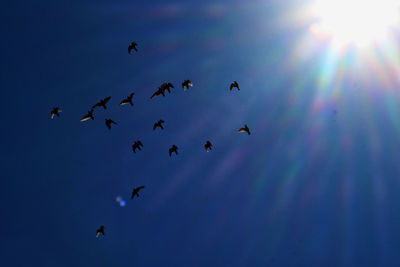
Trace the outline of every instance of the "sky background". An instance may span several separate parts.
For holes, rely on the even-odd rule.
[[[400,230],[400,137],[399,53],[395,46],[375,47],[364,53],[350,47],[343,49],[332,48],[327,40],[314,38],[309,29],[315,19],[302,12],[309,1],[290,0],[216,1],[12,1],[4,2],[0,11],[0,86],[1,90],[0,187],[0,266],[399,266]],[[107,110],[96,109],[94,121],[78,122],[91,106],[106,96],[112,96]],[[151,100],[150,95],[164,82],[175,84],[172,93]],[[119,107],[118,103],[133,91],[134,106]],[[129,200],[132,188],[146,185],[138,199]],[[140,139],[145,146],[141,152],[132,154],[131,144]],[[152,125],[161,118],[165,121],[165,130],[153,132]],[[61,118],[50,119],[50,110],[56,106],[62,108]],[[138,43],[139,52],[128,56],[127,47],[133,41]],[[95,233],[100,224],[106,226],[106,236],[96,240]],[[110,132],[103,123],[106,117],[119,123]],[[172,144],[179,146],[179,155],[170,158],[167,151]],[[187,78],[195,85],[185,93],[180,85]],[[246,123],[252,132],[250,136],[235,132]],[[229,85],[235,79],[242,90],[229,92]],[[204,149],[205,140],[213,142],[213,150],[207,154]],[[115,199],[120,194],[128,203],[121,208]]]

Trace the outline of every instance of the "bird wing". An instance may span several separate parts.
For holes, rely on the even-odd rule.
[[[80,122],[83,122],[88,120],[92,117],[88,114],[86,115],[80,119]]]
[[[153,130],[155,130],[157,128],[157,124],[156,122],[153,126]]]
[[[129,103],[130,102],[126,99],[123,99],[120,103],[119,105],[121,106]]]
[[[51,113],[51,119],[53,119],[55,114],[52,110]]]
[[[171,84],[173,83],[168,83],[168,85],[167,83],[168,87],[174,88],[175,87]]]
[[[136,94],[133,93],[132,92],[129,96],[129,98],[131,98]]]
[[[128,52],[130,55],[132,48],[133,50],[133,44],[130,44],[128,47]]]
[[[152,99],[160,94],[159,93],[158,91],[154,93],[151,97],[151,99]]]
[[[92,105],[92,109],[94,109],[102,106],[102,104],[103,103],[100,102],[96,103],[93,107]]]
[[[111,96],[109,96],[107,97],[101,101],[104,105],[108,103],[111,98]]]
[[[164,123],[164,120],[159,120],[160,123]]]
[[[234,87],[234,85],[233,82],[230,86],[230,90],[231,92]]]
[[[111,119],[111,123],[115,124],[116,125],[118,124],[114,121],[112,120]]]
[[[144,146],[143,145],[141,141],[138,141],[138,143],[140,146]]]
[[[145,188],[145,186],[141,186],[137,188],[137,190],[138,192],[143,189]]]
[[[238,131],[239,133],[246,132],[247,132],[245,128],[240,128]]]

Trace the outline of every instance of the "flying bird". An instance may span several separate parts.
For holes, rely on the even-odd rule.
[[[55,115],[58,117],[60,117],[60,114],[59,113],[63,111],[59,108],[58,107],[54,107],[51,111],[51,119],[53,119]]]
[[[128,53],[131,54],[131,51],[134,50],[137,52],[138,52],[137,45],[137,43],[133,42],[128,46]]]
[[[171,90],[170,89],[175,87],[171,84],[173,83],[167,82],[169,83],[164,83],[160,86],[161,90],[165,93],[166,89],[170,94],[171,92]]]
[[[247,134],[250,135],[250,131],[247,125],[248,124],[244,124],[246,125],[238,130],[239,133],[245,132],[249,133]]]
[[[206,144],[204,145],[206,152],[210,152],[208,151],[212,149],[212,145],[210,141],[207,140]]]
[[[121,106],[126,104],[130,104],[132,107],[133,105],[132,99],[135,94],[133,93],[131,93],[131,94],[121,101],[119,105]]]
[[[137,150],[141,151],[141,147],[143,147],[143,145],[141,141],[139,140],[137,140],[137,142],[136,140],[132,146],[132,149],[134,153],[136,153],[136,149],[139,149]]]
[[[107,127],[107,128],[111,130],[111,124],[113,124],[117,125],[117,123],[111,119],[105,119],[105,123]]]
[[[163,123],[165,122],[162,120],[157,121],[159,122],[154,123],[153,130],[153,131],[156,130],[157,127],[161,128],[163,131],[164,128],[162,124]]]
[[[175,152],[177,156],[178,154],[178,150],[177,152],[178,148],[176,145],[172,145],[172,146],[169,150],[169,155],[171,158],[172,153]]]
[[[106,98],[101,100],[92,107],[92,109],[93,109],[100,107],[104,107],[102,108],[107,109],[106,105],[111,98],[111,96],[107,97]]]
[[[93,117],[94,110],[92,109],[88,111],[88,114],[81,118],[80,121],[82,122],[86,121],[90,119],[94,120],[94,115]]]
[[[103,225],[101,225],[99,229],[96,230],[96,238],[98,238],[101,233],[104,237],[105,233],[105,226]]]
[[[189,87],[193,87],[193,85],[191,81],[190,80],[186,80],[182,83],[182,87],[184,90],[185,92],[188,88],[189,90]]]
[[[142,190],[142,188],[143,190],[145,186],[140,186],[138,187],[133,189],[131,196],[131,200],[132,199],[136,196],[139,197],[139,196],[138,192]]]
[[[165,96],[165,90],[164,90],[160,88],[158,88],[158,90],[151,96],[151,100],[152,99],[157,96],[161,95]]]
[[[230,87],[230,91],[232,91],[233,88],[237,88],[239,91],[240,89],[239,85],[237,81],[233,81],[235,82],[231,83]]]

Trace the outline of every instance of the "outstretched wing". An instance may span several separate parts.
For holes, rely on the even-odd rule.
[[[92,105],[92,109],[95,109],[99,107],[102,107],[102,103],[100,102],[96,103],[93,107]]]
[[[53,119],[55,114],[55,112],[53,111],[51,111],[51,119]]]
[[[126,99],[123,99],[120,103],[119,105],[121,106],[129,103],[130,102]]]
[[[153,126],[153,131],[156,130],[157,126],[157,124],[156,122]]]
[[[83,122],[88,120],[92,117],[88,114],[86,115],[80,119],[80,122]]]

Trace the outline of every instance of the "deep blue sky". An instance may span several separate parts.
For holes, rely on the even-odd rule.
[[[309,45],[304,40],[311,20],[297,20],[295,15],[305,1],[85,1],[69,1],[3,2],[0,14],[0,63],[1,113],[0,266],[399,266],[400,180],[399,97],[397,75],[380,79],[380,74],[390,72],[383,59],[363,62],[353,50],[333,61],[326,43]],[[108,95],[112,96],[108,110],[95,110],[95,121],[78,122],[93,104]],[[139,197],[121,207],[114,201],[117,194],[129,199],[132,187],[146,185]],[[165,97],[149,98],[159,85],[167,80],[177,87]],[[134,107],[119,107],[118,102],[134,91]],[[130,147],[135,139],[144,143],[143,151],[133,155]],[[50,120],[50,111],[55,105],[62,108],[61,118]],[[139,44],[139,52],[128,56],[127,47],[132,40]],[[165,119],[165,130],[152,132],[153,122]],[[173,143],[179,146],[179,156],[168,158],[168,149]],[[193,81],[194,87],[184,93],[180,85],[185,78]],[[106,237],[95,239],[95,231],[102,224],[106,226]],[[104,118],[112,118],[119,124],[110,131],[104,125]],[[247,122],[253,135],[239,134],[235,131]],[[240,83],[241,91],[229,92],[229,85],[234,79]],[[206,153],[202,145],[209,139],[214,145],[212,152]]]

